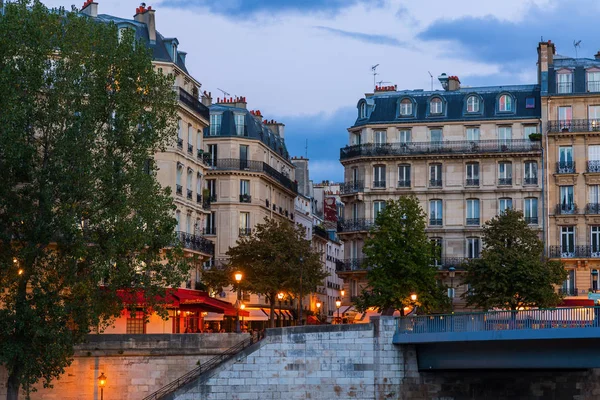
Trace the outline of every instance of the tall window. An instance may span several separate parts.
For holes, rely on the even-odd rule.
[[[181,213],[178,209],[175,214],[176,222],[176,231],[180,231],[181,229]]]
[[[591,72],[587,72],[587,91],[590,92],[600,92],[600,72],[598,71],[589,71]]]
[[[525,139],[529,138],[530,135],[538,133],[539,130],[537,125],[525,125],[524,128],[524,135]]]
[[[504,213],[507,209],[511,209],[513,208],[512,199],[510,198],[500,198],[498,202],[498,213],[500,214]]]
[[[470,237],[468,238],[467,239],[466,248],[467,252],[466,257],[470,259],[475,259],[479,258],[480,254],[480,238],[476,237]]]
[[[359,132],[355,132],[351,134],[351,144],[354,145],[360,145],[361,143],[361,133]]]
[[[410,187],[411,185],[411,166],[407,164],[403,164],[398,166],[398,187]]]
[[[440,164],[431,164],[429,169],[430,171],[429,182],[429,186],[432,187],[441,187],[442,185],[442,165]]]
[[[244,136],[245,134],[245,115],[243,114],[234,114],[234,121],[236,129],[236,135],[239,136]]]
[[[374,167],[374,178],[373,187],[376,188],[385,188],[386,186],[386,169],[385,165],[377,165],[375,166]]]
[[[207,179],[206,182],[206,187],[208,190],[208,194],[211,201],[216,201],[217,194],[216,191],[216,180],[214,179]]]
[[[591,256],[595,258],[596,258],[600,257],[600,226],[591,226],[590,228],[590,232]]]
[[[209,144],[208,147],[208,152],[210,156],[210,162],[211,166],[216,166],[217,164],[218,145],[216,144]]]
[[[589,105],[588,108],[589,130],[592,131],[596,131],[600,130],[600,106],[596,105]]]
[[[206,220],[205,234],[210,235],[215,235],[216,233],[216,216],[215,212],[212,212],[206,217],[205,222]]]
[[[600,185],[588,185],[589,197],[589,203],[586,209],[586,213],[593,214],[600,214]]]
[[[498,130],[498,138],[501,142],[501,144],[509,144],[509,142],[512,138],[512,127],[499,127]]]
[[[441,99],[437,97],[433,98],[430,102],[430,114],[441,114],[443,110],[442,109],[443,104]]]
[[[559,146],[559,162],[557,168],[557,173],[573,173],[574,171],[573,150],[572,146]]]
[[[472,113],[474,113],[479,112],[480,106],[479,98],[473,95],[468,97],[467,102],[467,112]]]
[[[359,218],[359,204],[357,203],[353,203],[352,206],[352,219],[355,220]]]
[[[433,250],[434,264],[434,265],[439,266],[437,265],[442,265],[443,245],[443,239],[438,237],[433,237],[435,238],[431,238],[431,242]]]
[[[556,74],[557,80],[557,93],[561,94],[562,93],[572,93],[573,79],[573,74],[570,72],[565,72],[563,73],[558,73]]]
[[[575,226],[562,226],[560,229],[561,253],[561,258],[571,258],[575,256]]]
[[[386,131],[375,131],[374,134],[374,141],[375,145],[382,145],[386,143]]]
[[[176,192],[179,196],[180,195],[182,194],[182,180],[183,170],[183,166],[181,163],[177,163],[176,176]]]
[[[572,107],[570,106],[560,106],[562,107],[558,107],[558,115],[559,129],[562,131],[570,131],[571,129],[572,113]]]
[[[513,109],[512,100],[512,96],[506,94],[499,97],[499,106],[498,110],[501,112],[511,112]]]
[[[466,209],[466,225],[480,225],[480,203],[478,199],[468,199],[466,202],[467,211]]]
[[[358,182],[359,180],[359,173],[358,168],[354,167],[353,167],[351,171],[352,181],[352,182],[355,186]]]
[[[409,130],[400,130],[399,133],[399,139],[400,143],[410,143],[411,141],[411,131]]]
[[[373,204],[373,216],[375,220],[378,217],[379,213],[383,211],[385,208],[385,201],[374,201]]]
[[[443,223],[442,200],[430,200],[429,205],[429,224],[433,226],[441,226]]]
[[[470,127],[466,129],[467,142],[468,141],[479,141],[480,139],[480,131],[479,127]]]
[[[177,133],[178,143],[182,142],[183,140],[182,125],[182,121],[180,118],[178,121],[178,129]]]
[[[210,129],[209,131],[211,136],[213,136],[218,135],[221,131],[221,125],[222,115],[220,114],[211,114],[210,117]]]
[[[524,215],[525,221],[529,224],[538,224],[538,198],[526,198],[524,201]]]
[[[567,186],[560,186],[560,195],[559,214],[573,214],[575,211],[574,197],[573,186],[569,185]]]
[[[529,185],[538,185],[537,162],[535,161],[526,161],[524,164],[524,184]]]
[[[577,295],[577,290],[575,287],[575,270],[571,269],[567,271],[567,277],[563,283],[562,288],[562,294],[566,295],[567,296],[573,296]]]
[[[193,189],[193,170],[190,168],[188,168],[187,175],[187,198],[190,199],[192,198],[193,192],[192,187]]]
[[[411,100],[407,99],[403,99],[400,104],[400,115],[405,116],[413,115],[412,114],[412,109],[413,105]]]
[[[467,163],[466,166],[466,186],[479,186],[479,163]]]
[[[250,235],[251,231],[250,226],[250,213],[248,212],[240,212],[240,236],[245,236]]]
[[[188,136],[187,140],[188,146],[188,152],[192,153],[193,151],[193,129],[191,124],[188,124]]]
[[[362,119],[366,118],[366,103],[364,102],[360,104],[359,111],[359,118]]]
[[[186,216],[186,233],[190,233],[191,234],[193,233],[192,222],[192,216],[189,212]]]
[[[196,186],[197,202],[199,203],[201,202],[202,188],[202,174],[199,172],[197,173]]]
[[[512,185],[512,163],[508,162],[500,162],[498,165],[498,185]]]
[[[239,147],[240,161],[240,170],[244,170],[249,168],[248,161],[249,146],[247,145],[240,145]]]
[[[198,129],[196,138],[197,138],[196,146],[198,153],[201,149],[202,151],[202,131]]]
[[[432,129],[430,129],[430,142],[441,142],[443,138],[442,133],[442,129],[436,128]]]
[[[136,311],[132,313],[128,312],[127,311],[126,332],[128,334],[146,334],[146,320],[145,316],[143,312]]]
[[[240,179],[240,196],[243,197],[248,197],[250,194],[250,182],[251,181],[242,179],[241,181]]]

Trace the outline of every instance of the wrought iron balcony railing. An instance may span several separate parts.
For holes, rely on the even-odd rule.
[[[202,206],[204,210],[210,210],[211,208],[211,203],[217,200],[216,199],[214,196],[209,195],[204,197],[202,202]]]
[[[523,183],[526,185],[537,185],[538,183],[538,178],[536,177],[525,177]]]
[[[201,116],[208,121],[210,120],[210,112],[208,108],[198,99],[180,87],[179,90],[179,100]]]
[[[467,178],[465,184],[465,186],[479,186],[479,178]]]
[[[576,169],[575,162],[573,161],[561,161],[556,163],[556,173],[559,174],[571,174],[576,173]]]
[[[600,160],[589,160],[587,163],[587,172],[594,173],[600,173]]]
[[[596,215],[600,214],[600,204],[598,203],[587,203],[586,206],[585,213],[588,214],[592,214]]]
[[[373,188],[385,188],[386,186],[386,181],[374,181],[373,184]]]
[[[480,218],[467,218],[466,221],[466,225],[473,226],[479,226],[480,224]]]
[[[512,185],[512,177],[507,177],[509,178],[499,178],[498,181],[498,185]]]
[[[357,218],[355,219],[339,220],[337,226],[339,232],[351,232],[364,231],[368,231],[375,225],[375,221],[373,219]]]
[[[563,94],[572,93],[573,83],[571,82],[558,82],[557,85],[557,93],[559,94]]]
[[[177,241],[181,244],[183,248],[204,253],[210,255],[214,255],[214,243],[211,241],[206,239],[201,236],[187,233],[181,231],[177,231],[176,234]]]
[[[349,258],[351,259],[337,260],[336,263],[336,271],[341,272],[348,272],[355,271],[368,270],[364,258]]]
[[[557,204],[555,210],[555,214],[558,215],[566,215],[577,214],[578,210],[577,205],[574,203],[564,203],[560,204]]]
[[[189,154],[193,154],[193,146],[192,144],[188,144],[188,152]]]
[[[578,294],[579,293],[577,288],[575,287],[563,287],[558,289],[558,293],[565,296],[577,296]]]
[[[600,258],[600,246],[596,245],[592,246],[586,245],[573,246],[567,245],[555,245],[553,246],[549,246],[549,254],[550,258]]]
[[[442,187],[442,180],[440,179],[430,179],[429,182],[429,187],[433,187],[440,188]]]
[[[443,224],[442,219],[440,218],[430,218],[429,221],[429,225],[432,226],[442,226]]]
[[[249,194],[241,194],[239,197],[239,201],[242,203],[251,203],[252,198],[251,197]]]
[[[247,227],[245,228],[240,228],[239,231],[239,235],[242,236],[247,236],[251,235],[252,229]]]
[[[193,191],[189,189],[187,189],[187,199],[191,200],[193,197]]]
[[[293,182],[285,175],[269,165],[265,162],[252,160],[226,158],[224,159],[219,159],[213,160],[213,170],[244,171],[257,172],[264,173],[286,188],[296,193],[297,193],[297,182]]]
[[[201,194],[197,194],[196,197],[196,202],[200,204],[202,203],[202,196]]]
[[[182,185],[176,185],[176,194],[181,196],[183,192],[182,187]]]
[[[177,145],[178,149],[182,150],[183,148],[183,140],[182,138],[178,138],[177,141]]]
[[[593,93],[600,92],[600,81],[588,81],[587,84],[587,91]]]
[[[203,230],[203,234],[206,235],[216,235],[216,226],[208,226],[210,227],[205,227]]]
[[[364,181],[362,180],[355,180],[357,181],[348,182],[344,182],[344,183],[340,185],[340,193],[343,194],[350,194],[354,193],[363,192],[364,190]]]
[[[552,133],[571,132],[589,132],[600,131],[600,119],[573,119],[571,120],[561,120],[549,121],[547,124],[547,128],[548,132]]]
[[[371,143],[348,146],[340,150],[340,160],[343,160],[355,157],[394,156],[398,156],[420,154],[452,154],[495,153],[518,152],[530,152],[541,153],[541,142],[527,139],[514,139],[510,140],[495,140],[461,141],[421,142],[397,143],[391,143],[380,145],[376,145]]]
[[[526,223],[530,225],[537,225],[538,223],[538,217],[536,216],[525,216],[524,218]]]
[[[411,180],[400,180],[399,179],[397,188],[410,188],[411,186]]]

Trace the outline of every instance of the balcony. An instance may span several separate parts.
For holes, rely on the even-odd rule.
[[[188,153],[191,155],[193,155],[193,146],[192,144],[188,144]]]
[[[577,214],[578,210],[577,205],[574,203],[563,203],[561,204],[557,204],[555,208],[555,215],[570,215]]]
[[[429,182],[429,187],[434,188],[441,188],[442,186],[442,180],[440,179],[430,179]]]
[[[351,259],[337,260],[336,263],[336,271],[339,272],[366,271],[368,270],[368,268],[364,258],[349,258]]]
[[[351,194],[361,192],[365,191],[364,190],[364,181],[360,180],[355,180],[357,181],[349,182],[344,182],[344,183],[340,185],[340,194],[344,195],[345,194]]]
[[[549,258],[600,258],[600,246],[591,246],[587,245],[575,246],[565,246],[556,245],[552,246],[549,246]]]
[[[214,226],[208,226],[203,229],[203,234],[206,235],[216,235],[216,227]]]
[[[205,196],[202,203],[202,208],[205,210],[210,210],[211,208],[211,203],[215,201],[216,201],[216,197],[209,195],[210,196]]]
[[[587,92],[594,93],[600,92],[600,81],[588,81],[587,84]]]
[[[527,139],[513,139],[511,140],[495,140],[461,141],[421,142],[399,143],[390,143],[381,145],[371,144],[363,144],[348,146],[344,148],[340,149],[340,161],[356,157],[398,156],[419,155],[457,154],[455,155],[470,154],[495,153],[518,152],[530,152],[541,153],[541,142]]]
[[[536,177],[525,177],[523,182],[525,186],[526,185],[537,185],[538,183],[538,178]]]
[[[180,101],[198,114],[207,121],[211,120],[210,119],[210,113],[209,109],[205,105],[201,103],[201,101],[180,87],[179,90],[179,101]]]
[[[190,250],[196,251],[211,255],[214,255],[214,243],[211,241],[206,239],[201,236],[187,233],[185,232],[177,231],[176,234],[177,242],[181,244],[183,248]]]
[[[600,204],[598,203],[589,203],[587,204],[586,205],[585,214],[599,215],[600,213]]]
[[[382,189],[386,188],[386,181],[374,181],[373,184],[373,188]]]
[[[183,140],[182,138],[178,138],[177,141],[177,147],[178,149],[183,150]]]
[[[587,172],[592,173],[600,173],[600,160],[591,160],[587,162]]]
[[[187,199],[192,200],[193,196],[193,191],[189,189],[187,189]]]
[[[438,257],[434,260],[433,265],[436,266],[440,270],[446,270],[451,267],[453,267],[458,270],[463,270],[468,262],[469,262],[470,258],[460,257]]]
[[[399,180],[398,183],[397,187],[400,188],[410,188],[411,186],[411,180]]]
[[[198,194],[197,194],[196,198],[196,202],[200,204],[202,203],[202,195]]]
[[[556,173],[559,174],[572,174],[576,173],[575,161],[562,161],[556,163]]]
[[[176,194],[180,196],[181,196],[183,192],[182,191],[182,185],[176,185]]]
[[[560,94],[565,94],[572,93],[573,91],[573,83],[571,82],[558,82],[557,85],[557,93]]]
[[[471,226],[479,226],[480,224],[480,218],[467,218],[466,221],[466,225]]]
[[[525,216],[524,219],[527,224],[532,225],[537,225],[538,223],[538,218],[536,215],[535,217],[533,216],[527,217],[529,216]]]
[[[429,221],[429,225],[432,226],[442,226],[443,224],[443,222],[441,218],[430,218]]]
[[[577,288],[573,287],[563,287],[558,290],[558,293],[564,296],[577,296],[578,294],[579,293]]]
[[[570,120],[561,120],[549,121],[547,124],[547,129],[549,133],[574,132],[595,132],[600,131],[600,119],[574,119]]]
[[[465,184],[465,186],[478,186],[480,185],[479,180],[479,178],[467,178]]]
[[[240,228],[239,231],[239,236],[250,236],[252,232],[252,229],[247,227],[245,228]]]
[[[512,185],[512,177],[507,177],[509,178],[499,178],[498,181],[498,185],[500,186],[504,185],[505,186]]]
[[[297,183],[292,181],[285,175],[269,165],[261,161],[248,160],[244,159],[236,159],[226,158],[224,159],[219,159],[213,160],[213,170],[230,171],[246,171],[263,173],[273,179],[281,185],[291,191],[297,194]]]
[[[210,153],[205,153],[203,150],[199,149],[197,151],[197,159],[207,166],[208,166],[212,167],[214,163],[213,162],[212,157]]]
[[[375,224],[375,220],[371,219],[359,218],[355,218],[357,219],[339,220],[337,226],[339,232],[348,232],[369,231]]]
[[[324,239],[329,240],[329,236],[327,232],[323,227],[316,225],[313,228],[313,234],[319,236]]]
[[[239,197],[239,201],[242,203],[251,203],[251,196],[248,194],[241,194]]]

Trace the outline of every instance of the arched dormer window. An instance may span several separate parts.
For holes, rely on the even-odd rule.
[[[467,99],[467,113],[476,113],[480,112],[480,108],[481,106],[479,97],[475,95],[470,95]]]
[[[367,115],[366,104],[365,102],[361,102],[359,106],[359,119],[363,119],[366,118]]]
[[[514,108],[513,99],[511,95],[507,94],[502,94],[498,99],[498,111],[501,112],[514,112]]]
[[[412,116],[413,114],[413,102],[408,98],[403,98],[400,103],[400,107],[399,112],[400,110],[400,116]]]
[[[430,114],[433,115],[438,115],[443,113],[443,104],[442,99],[438,97],[435,97],[430,100]]]

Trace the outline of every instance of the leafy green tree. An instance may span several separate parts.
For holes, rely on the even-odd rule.
[[[496,308],[516,310],[522,307],[547,307],[555,305],[561,301],[561,296],[555,291],[555,286],[563,283],[567,273],[560,261],[548,261],[543,255],[543,244],[538,235],[537,231],[528,226],[521,212],[509,209],[486,223],[483,230],[484,248],[480,259],[470,260],[466,265],[466,272],[463,283],[470,285],[471,290],[464,295],[468,305],[485,309]]]
[[[310,241],[305,239],[305,232],[303,228],[284,220],[272,219],[266,219],[264,223],[256,225],[251,235],[247,236],[242,236],[238,239],[235,247],[229,249],[227,254],[230,258],[229,263],[224,268],[211,271],[205,271],[203,279],[213,286],[224,286],[228,284],[235,284],[234,275],[237,270],[243,273],[243,279],[240,285],[241,289],[248,292],[265,296],[270,305],[270,326],[274,327],[274,312],[278,292],[284,292],[300,298],[300,293],[304,296],[315,291],[317,286],[322,284],[327,275],[321,262],[321,254],[313,249]]]
[[[49,10],[40,3],[22,0],[5,4],[0,20],[0,168],[2,175],[0,191],[0,364],[8,370],[8,400],[18,399],[20,387],[28,393],[40,379],[46,387],[71,363],[75,344],[83,341],[89,332],[103,329],[124,307],[119,295],[124,291],[142,291],[151,305],[165,286],[178,286],[189,270],[180,248],[165,251],[174,241],[173,203],[168,190],[160,189],[151,158],[176,136],[176,103],[171,87],[173,79],[154,72],[149,51],[128,32],[119,40],[116,26],[100,23],[64,10]]]
[[[387,202],[384,210],[378,214],[375,226],[366,240],[363,250],[369,270],[367,277],[369,286],[364,289],[355,303],[359,309],[363,310],[369,307],[375,307],[385,315],[392,315],[396,309],[404,316],[404,308],[413,305],[411,294],[417,294],[417,304],[426,311],[443,309],[449,302],[444,294],[444,287],[438,284],[436,279],[437,269],[434,265],[434,249],[425,231],[426,216],[415,196],[403,196],[396,200]]]

